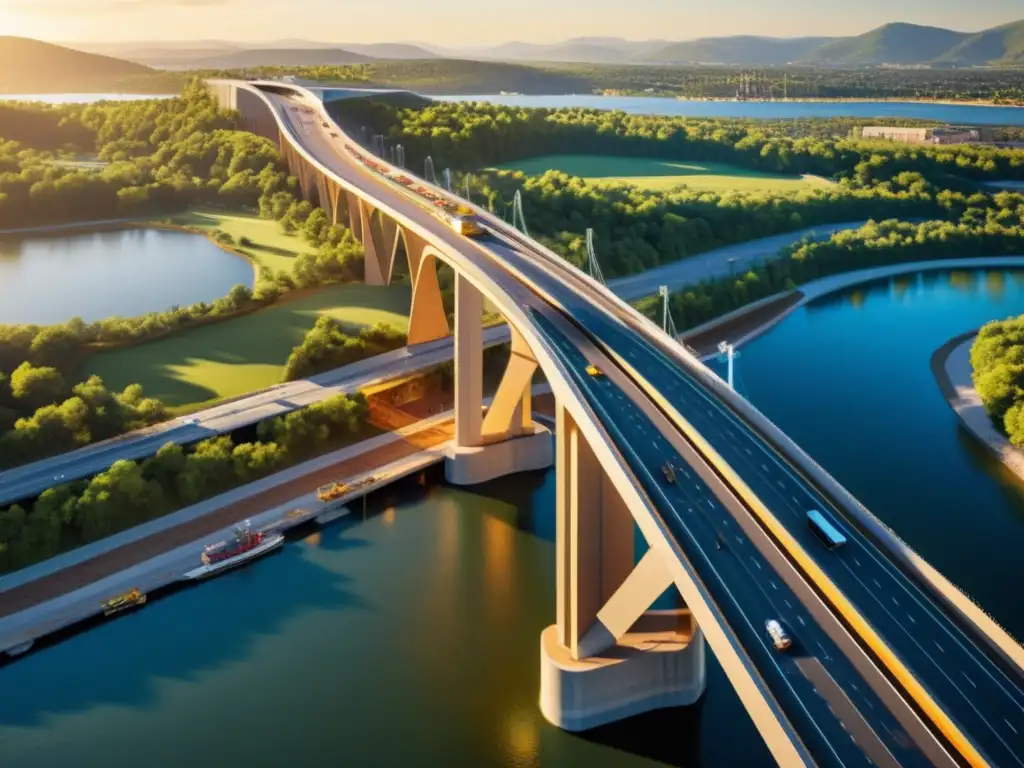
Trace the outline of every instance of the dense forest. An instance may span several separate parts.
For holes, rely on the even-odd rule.
[[[701,283],[673,293],[669,305],[679,331],[689,329],[760,299],[791,289],[809,281],[844,272],[922,260],[965,257],[975,255],[999,256],[1024,253],[1024,195],[1004,194],[985,202],[984,206],[967,208],[957,221],[931,221],[916,223],[894,220],[871,222],[859,229],[840,232],[825,241],[799,243],[784,249],[777,256],[739,275]],[[652,300],[641,306],[653,319],[659,310]]]
[[[264,66],[241,70],[209,70],[197,74],[221,77],[294,75],[322,83],[367,87],[400,87],[427,94],[493,94],[504,92],[531,94],[565,94],[586,93],[672,97],[686,99],[786,99],[891,99],[956,101],[989,101],[1000,104],[1024,104],[1024,69],[960,68],[919,69],[897,68],[846,68],[798,66],[755,69],[725,66],[699,66],[588,64],[532,64],[446,59],[386,61],[339,66],[291,67]]]
[[[1010,441],[1017,447],[1024,447],[1024,316],[989,323],[981,328],[972,346],[970,355],[974,384],[994,424],[1009,437]]]
[[[258,210],[265,217],[279,220],[283,229],[300,234],[310,250],[297,258],[290,274],[260,271],[255,291],[240,285],[216,301],[130,318],[112,318],[87,324],[78,318],[57,326],[0,325],[0,468],[27,463],[168,418],[166,409],[135,385],[119,393],[107,391],[99,377],[76,383],[74,379],[84,357],[97,350],[144,342],[198,324],[217,322],[266,306],[291,290],[362,279],[362,249],[347,228],[330,225],[324,212],[297,198],[295,180],[288,176],[275,144],[238,129],[238,116],[219,109],[202,86],[193,82],[178,99],[49,108],[33,105],[8,108],[0,114],[0,136],[11,134],[34,142],[33,149],[0,138],[0,226],[170,212],[199,204]],[[53,162],[62,153],[91,152],[112,163],[99,172]],[[245,255],[247,246],[220,232],[215,239]]]

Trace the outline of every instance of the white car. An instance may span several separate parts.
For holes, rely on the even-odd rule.
[[[792,640],[780,622],[774,619],[769,619],[765,624],[766,631],[774,646],[777,651],[786,651],[792,644]]]
[[[183,421],[183,424],[188,425],[198,425],[200,420],[196,417],[191,417],[193,418],[188,418]]]

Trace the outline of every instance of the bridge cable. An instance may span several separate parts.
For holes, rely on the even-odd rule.
[[[592,228],[587,228],[586,233],[587,267],[591,277],[603,285],[606,284],[598,259],[594,245],[594,233]]]
[[[522,206],[522,200],[521,191],[517,190],[513,198],[512,211],[512,225],[521,231],[525,236],[529,237]]]

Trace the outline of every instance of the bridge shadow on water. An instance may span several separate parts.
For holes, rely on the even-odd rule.
[[[123,706],[138,709],[156,706],[162,680],[194,681],[252,656],[261,640],[278,634],[288,622],[312,611],[374,610],[359,594],[349,577],[326,571],[305,557],[306,549],[290,541],[282,550],[252,564],[204,583],[164,590],[142,609],[113,619],[89,621],[40,641],[30,654],[0,665],[0,726],[43,726],[48,716],[78,713],[99,706]],[[326,545],[335,549],[366,548],[369,541],[325,535]]]

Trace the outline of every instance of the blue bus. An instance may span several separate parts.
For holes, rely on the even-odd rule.
[[[847,540],[846,536],[840,531],[838,527],[820,512],[816,510],[810,510],[807,514],[807,521],[812,530],[821,541],[830,549],[835,549],[843,545]]]

